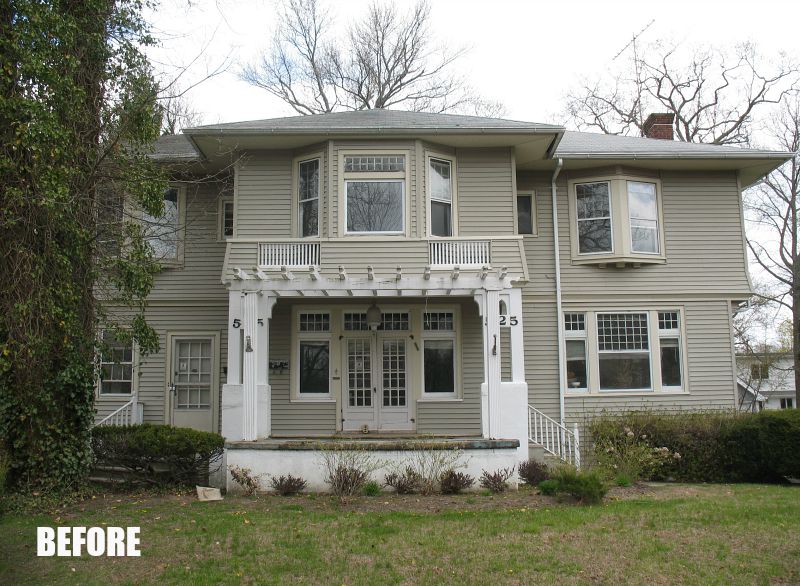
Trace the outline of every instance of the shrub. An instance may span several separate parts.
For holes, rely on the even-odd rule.
[[[620,487],[629,487],[635,482],[631,477],[624,473],[619,473],[614,479],[615,484]]]
[[[464,490],[468,489],[474,485],[475,480],[471,475],[450,469],[441,476],[440,487],[442,494],[457,494]]]
[[[645,434],[650,445],[669,450],[671,456],[653,476],[691,482],[735,482],[739,481],[770,482],[786,477],[800,477],[800,452],[796,446],[800,444],[800,410],[764,411],[756,414],[727,412],[665,414],[646,411],[628,413],[620,416],[595,418],[590,425],[590,432],[595,442],[594,460],[601,462],[606,457],[603,452],[627,427],[639,437]]]
[[[394,489],[397,494],[413,494],[420,491],[422,484],[422,476],[410,466],[401,471],[388,474],[385,478],[384,484]]]
[[[282,475],[278,477],[273,476],[270,480],[270,485],[280,496],[289,496],[294,495],[302,491],[306,487],[307,483],[304,479],[290,475]]]
[[[537,486],[543,481],[550,479],[550,472],[546,464],[537,461],[533,459],[530,459],[523,462],[518,465],[518,474],[521,481],[531,486]]]
[[[119,426],[103,426],[92,429],[92,448],[96,461],[108,466],[124,468],[130,481],[164,485],[173,484],[192,486],[198,483],[206,484],[208,475],[219,468],[225,440],[220,435],[191,429],[160,425],[143,424],[123,427]]]
[[[384,466],[383,462],[375,458],[373,454],[365,449],[354,449],[346,445],[338,445],[334,444],[320,444],[320,458],[323,469],[325,482],[329,484],[333,493],[339,496],[349,496],[361,493],[365,485],[370,479],[370,475],[376,470]]]
[[[249,496],[252,496],[261,489],[260,475],[253,475],[251,469],[237,466],[230,466],[229,471],[232,478],[237,484],[241,486],[245,494]]]
[[[540,483],[539,487],[543,494],[567,494],[586,504],[596,504],[601,502],[607,491],[598,473],[593,471],[579,471],[569,466],[563,466],[555,471],[551,480]],[[545,489],[553,492],[544,492],[541,486],[546,483]]]
[[[615,478],[620,475],[629,479],[629,484],[637,480],[657,478],[673,459],[680,458],[680,454],[673,453],[666,447],[652,447],[648,435],[641,430],[625,425],[620,428],[610,432],[595,440],[594,451],[595,459],[594,463],[598,470],[602,472],[606,478]]]
[[[363,494],[366,496],[376,496],[380,495],[381,491],[381,487],[379,483],[375,481],[368,481],[363,488]]]
[[[483,469],[480,481],[480,485],[494,493],[498,493],[505,492],[508,488],[508,482],[513,476],[515,472],[515,467],[499,469],[493,472],[488,472]]]
[[[559,482],[554,479],[550,479],[542,481],[538,484],[538,488],[541,494],[548,496],[553,496],[557,495],[559,487]]]

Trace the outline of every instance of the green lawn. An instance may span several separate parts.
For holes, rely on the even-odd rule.
[[[83,503],[53,515],[11,515],[0,519],[0,582],[11,584],[101,584],[134,583],[199,584],[438,584],[445,583],[466,584],[800,584],[800,487],[735,485],[673,486],[628,492],[597,507],[574,507],[525,492],[501,498],[476,495],[453,497],[362,497],[345,503],[323,496],[283,499],[279,497],[231,498],[215,503],[196,503],[190,496],[135,499],[120,496]],[[36,525],[141,525],[142,558],[36,558]]]

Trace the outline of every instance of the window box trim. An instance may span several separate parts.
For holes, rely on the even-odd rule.
[[[665,227],[663,211],[663,196],[661,179],[647,175],[615,174],[606,174],[596,176],[585,176],[568,180],[568,206],[570,226],[571,262],[576,265],[587,264],[612,264],[616,263],[633,264],[666,264],[665,237]],[[608,182],[610,191],[612,251],[608,252],[581,253],[579,247],[576,185],[583,184]],[[658,216],[658,240],[660,253],[633,252],[632,247],[631,222],[629,211],[629,196],[627,187],[628,181],[633,182],[654,184],[656,188],[656,200]]]

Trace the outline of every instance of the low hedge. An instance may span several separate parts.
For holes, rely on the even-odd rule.
[[[608,460],[608,447],[628,435],[655,448],[667,448],[679,456],[668,461],[659,472],[660,477],[691,482],[775,482],[787,477],[800,478],[800,409],[756,413],[724,413],[720,412],[667,414],[649,411],[630,412],[619,416],[606,416],[595,418],[590,424],[589,430],[596,450],[603,449],[605,453],[595,453],[595,458]]]
[[[210,472],[221,463],[225,439],[221,435],[192,429],[161,425],[142,424],[130,426],[107,426],[97,427],[92,430],[92,447],[97,463],[111,468],[124,469],[127,480],[156,484],[194,485],[199,482],[205,483]]]

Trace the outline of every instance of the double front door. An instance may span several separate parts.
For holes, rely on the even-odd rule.
[[[361,332],[357,335],[347,336],[342,339],[343,372],[344,376],[342,406],[344,431],[362,430],[366,425],[369,430],[399,431],[411,430],[413,426],[410,415],[410,403],[408,383],[409,374],[406,336],[378,332]]]

